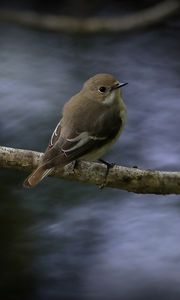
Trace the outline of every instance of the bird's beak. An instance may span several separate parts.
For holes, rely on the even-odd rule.
[[[127,82],[125,83],[119,83],[119,82],[115,84],[111,89],[112,90],[120,88],[128,84]]]
[[[120,88],[128,84],[127,82],[125,83],[121,83],[119,84],[119,88]]]

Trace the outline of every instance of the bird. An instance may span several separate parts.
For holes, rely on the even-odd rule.
[[[29,188],[35,187],[38,183],[53,171],[56,166],[62,168],[66,165],[74,161],[84,160],[89,161],[96,161],[98,160],[105,163],[102,158],[112,145],[116,142],[124,128],[127,117],[126,107],[122,98],[122,92],[121,88],[127,84],[119,82],[114,75],[103,73],[101,74],[97,74],[89,78],[84,84],[82,88],[78,93],[71,97],[69,101],[64,105],[62,117],[53,132],[46,150],[38,166],[25,180],[23,184],[24,187]]]

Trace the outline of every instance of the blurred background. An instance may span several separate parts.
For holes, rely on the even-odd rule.
[[[178,10],[170,16],[150,26],[143,26],[137,30],[123,32],[83,33],[68,33],[21,26],[13,22],[2,20],[2,11],[35,12],[39,14],[63,15],[81,18],[96,16],[126,16],[157,5],[158,1],[81,1],[4,1],[0,0],[0,145],[17,148],[30,149],[43,152],[60,117],[63,104],[81,88],[84,81],[94,74],[104,72],[114,74],[118,79],[130,83],[123,90],[123,95],[128,111],[128,122],[123,134],[106,157],[107,160],[125,166],[137,165],[141,168],[180,171],[179,161],[180,145],[179,138],[180,118],[180,14]],[[22,183],[27,174],[19,171],[0,169],[0,299],[61,300],[132,299],[180,299],[180,196],[139,195],[108,188],[101,190],[94,186],[50,178],[45,179],[38,187],[32,190],[23,190]]]

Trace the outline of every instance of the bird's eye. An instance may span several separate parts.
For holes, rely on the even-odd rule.
[[[99,92],[104,93],[106,92],[106,87],[103,86],[99,88]]]

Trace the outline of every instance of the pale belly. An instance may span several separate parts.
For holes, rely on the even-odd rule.
[[[114,139],[109,143],[98,149],[96,149],[96,150],[89,153],[84,156],[83,156],[79,159],[90,161],[95,161],[103,157],[108,151],[114,143],[115,143],[119,136],[119,133],[117,137],[117,138]]]

